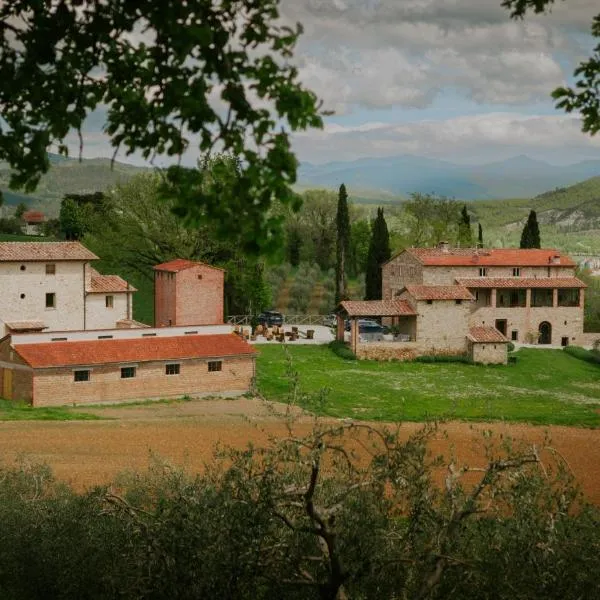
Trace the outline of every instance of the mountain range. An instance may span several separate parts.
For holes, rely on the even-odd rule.
[[[365,192],[369,194],[404,196],[414,192],[439,194],[463,200],[487,199],[522,198],[532,197],[554,188],[568,186],[589,178],[600,175],[600,160],[590,160],[563,166],[557,166],[522,155],[505,160],[481,165],[461,165],[442,160],[410,155],[401,155],[384,158],[366,158],[345,162],[333,162],[322,164],[301,163],[298,175],[299,188],[322,187],[335,189],[343,182],[352,194],[360,195]]]

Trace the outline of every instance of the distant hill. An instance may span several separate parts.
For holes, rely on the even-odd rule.
[[[320,165],[302,163],[299,168],[298,181],[300,185],[335,189],[343,182],[350,189],[355,188],[382,194],[405,196],[413,192],[427,193],[431,192],[464,200],[495,199],[535,196],[551,188],[568,186],[594,176],[600,176],[600,161],[583,161],[569,166],[556,166],[524,156],[518,156],[505,160],[477,166],[459,165],[446,161],[410,155],[380,158],[368,158],[345,162],[333,162]]]
[[[115,185],[126,181],[146,169],[117,162],[111,167],[111,159],[85,159],[81,161],[56,155],[50,155],[51,167],[48,173],[43,176],[37,188],[32,194],[28,195],[8,189],[10,170],[7,164],[0,164],[0,186],[5,198],[5,203],[9,206],[24,202],[29,206],[40,209],[49,216],[57,216],[62,198],[69,193],[90,193],[98,191],[104,191]]]
[[[481,222],[489,244],[506,246],[518,245],[522,228],[531,209],[536,211],[541,231],[543,245],[556,247],[572,253],[590,253],[600,255],[600,177],[594,177],[568,187],[559,187],[528,199],[501,200],[472,202],[468,203],[469,211],[474,215],[472,221]]]

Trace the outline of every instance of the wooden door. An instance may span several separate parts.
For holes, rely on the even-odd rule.
[[[11,400],[12,398],[12,370],[4,368],[3,371],[3,383],[2,396],[4,399]]]

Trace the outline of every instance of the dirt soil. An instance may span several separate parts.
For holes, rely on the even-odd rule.
[[[124,407],[86,408],[106,420],[53,422],[33,421],[0,422],[0,458],[6,465],[22,457],[49,464],[58,478],[70,483],[80,490],[111,481],[121,471],[146,469],[154,455],[195,472],[212,460],[216,443],[244,448],[250,440],[256,444],[267,444],[270,435],[281,435],[285,432],[281,419],[272,412],[286,410],[282,405],[266,405],[261,401],[241,398],[234,400],[196,400],[166,404],[152,404]],[[597,456],[600,445],[600,430],[563,427],[538,427],[521,424],[476,424],[450,422],[442,425],[430,443],[433,454],[447,453],[451,448],[461,462],[474,466],[483,464],[483,445],[481,431],[486,430],[543,447],[546,434],[550,436],[552,446],[567,461],[589,500],[600,505],[600,461]],[[401,426],[402,435],[407,436],[419,428],[420,424],[406,423]],[[297,427],[300,432],[310,427],[311,417],[301,416]]]

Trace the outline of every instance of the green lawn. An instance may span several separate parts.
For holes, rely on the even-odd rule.
[[[326,346],[298,346],[289,348],[294,370],[298,372],[301,389],[308,394],[315,393],[324,388],[328,390],[321,412],[330,416],[392,421],[420,421],[430,418],[449,418],[478,421],[495,420],[519,421],[540,424],[578,425],[595,427],[600,425],[600,367],[574,358],[559,350],[522,349],[516,353],[518,363],[508,366],[483,366],[454,363],[440,363],[436,364],[364,361],[346,361],[338,357]],[[283,346],[260,345],[257,366],[258,388],[267,399],[285,401],[290,382],[286,377],[286,361]]]
[[[80,412],[68,407],[47,407],[33,408],[27,404],[0,399],[0,421],[25,420],[50,420],[54,421],[79,420],[93,420],[101,418],[91,414]]]

